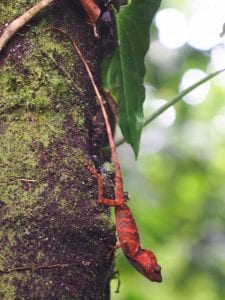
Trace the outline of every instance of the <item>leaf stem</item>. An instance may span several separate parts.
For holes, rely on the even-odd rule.
[[[175,104],[179,101],[186,95],[199,86],[208,81],[219,74],[225,71],[225,69],[224,69],[211,73],[202,79],[198,81],[189,87],[178,94],[173,98],[163,105],[150,116],[144,123],[144,127],[146,126],[154,120],[160,115],[164,112],[170,107]],[[116,144],[117,147],[121,145],[125,142],[125,138],[121,138]]]

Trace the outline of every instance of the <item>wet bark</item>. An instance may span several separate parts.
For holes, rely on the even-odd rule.
[[[74,51],[66,37],[55,31],[43,31],[47,27],[54,26],[63,29],[75,39],[90,64],[96,80],[99,82],[102,55],[101,40],[94,37],[92,27],[87,23],[85,14],[78,1],[61,0],[41,13],[18,33],[9,43],[0,56],[0,299],[109,299],[109,282],[113,274],[113,260],[107,256],[115,242],[114,227],[110,219],[109,210],[97,204],[97,182],[86,168],[85,163],[95,157],[97,164],[101,163],[101,149],[107,142],[103,118],[87,74],[78,55]],[[13,20],[37,1],[0,1],[0,28],[4,29],[4,24]]]

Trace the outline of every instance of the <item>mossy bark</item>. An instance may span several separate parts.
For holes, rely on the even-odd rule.
[[[92,154],[99,157],[100,150],[107,141],[103,119],[87,74],[78,56],[74,51],[66,37],[59,33],[51,31],[45,32],[44,28],[53,26],[63,29],[73,37],[91,65],[96,81],[100,77],[101,41],[94,38],[91,26],[86,21],[86,17],[78,1],[60,0],[40,14],[11,40],[0,57],[0,300],[23,299],[109,299],[109,281],[113,274],[113,262],[108,253],[115,242],[114,229],[107,209],[97,204],[97,183],[85,166],[85,161],[91,161]],[[24,0],[6,1],[0,2],[0,27],[4,29],[4,24],[13,20],[37,1]]]

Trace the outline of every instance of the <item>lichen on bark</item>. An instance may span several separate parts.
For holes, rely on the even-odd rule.
[[[79,5],[70,0],[58,2],[22,29],[7,46],[0,58],[0,271],[0,294],[0,299],[109,299],[108,283],[113,273],[112,257],[107,256],[115,241],[114,228],[109,217],[109,211],[97,204],[96,180],[92,177],[85,165],[87,161],[91,162],[91,155],[99,155],[101,147],[105,145],[106,137],[104,123],[87,75],[77,55],[65,37],[50,30],[46,32],[46,27],[57,26],[70,33],[77,42],[91,64],[95,77],[99,78],[99,67],[101,59],[101,43],[94,38],[91,27],[86,23],[85,16]],[[11,21],[36,1],[17,0],[10,4],[4,0],[0,5],[0,25],[3,29],[5,22]],[[20,267],[28,267],[27,271],[9,271]]]

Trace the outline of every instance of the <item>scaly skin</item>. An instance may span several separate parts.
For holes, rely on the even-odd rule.
[[[147,278],[152,281],[157,282],[162,282],[161,271],[161,267],[157,264],[157,260],[153,252],[146,249],[142,249],[140,244],[140,240],[137,227],[135,221],[131,212],[128,206],[126,204],[120,205],[115,207],[116,219],[116,225],[118,237],[123,252],[128,260],[135,268],[137,270]]]
[[[135,221],[131,212],[129,208],[126,204],[124,194],[122,198],[108,199],[104,198],[103,194],[104,190],[103,185],[103,176],[96,171],[93,167],[88,166],[89,171],[97,178],[98,182],[98,202],[115,208],[116,222],[116,228],[118,237],[120,244],[115,247],[117,248],[121,247],[125,255],[129,262],[133,265],[135,269],[143,275],[150,280],[154,282],[162,282],[161,269],[153,252],[146,249],[142,249],[140,243],[140,239]],[[124,192],[120,190],[119,192]],[[118,189],[117,192],[118,195]]]

